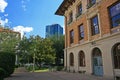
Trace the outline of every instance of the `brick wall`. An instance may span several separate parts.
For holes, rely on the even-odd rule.
[[[68,25],[67,26],[67,22],[69,18],[69,16],[68,16],[71,11],[73,11],[74,14],[76,14],[76,7],[80,2],[80,0],[76,0],[76,2],[72,4],[65,13],[66,18],[65,22],[66,24],[65,26],[67,30],[65,30],[67,35],[66,36],[67,41],[66,39],[66,43],[68,48],[69,47],[71,46],[70,41],[70,32],[73,28],[74,32],[74,43],[72,45],[80,44],[79,38],[78,35],[79,35],[78,32],[79,34],[78,30],[78,26],[81,24],[83,24],[84,28],[84,32],[85,36],[84,38],[84,42],[81,43],[83,43],[87,41],[90,41],[95,40],[99,38],[102,38],[102,36],[106,35],[111,33],[110,25],[109,14],[108,7],[112,5],[114,3],[120,0],[101,0],[101,1],[99,0],[99,2],[89,9],[86,9],[85,7],[87,0],[82,0],[83,10],[84,8],[83,13],[83,14],[77,18],[74,18],[73,22]],[[93,36],[92,37],[91,34],[91,33],[87,30],[90,30],[91,32],[90,24],[88,25],[87,21],[89,22],[90,17],[89,19],[88,17],[93,14],[98,14],[99,12],[100,23],[99,21],[100,26],[99,26],[101,30],[100,29],[101,33],[100,34]],[[88,34],[89,34],[90,34],[89,36]]]

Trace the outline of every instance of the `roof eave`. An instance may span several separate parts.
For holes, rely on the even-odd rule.
[[[57,15],[64,16],[65,12],[68,8],[69,6],[73,4],[74,1],[75,3],[75,0],[64,0],[55,13]]]

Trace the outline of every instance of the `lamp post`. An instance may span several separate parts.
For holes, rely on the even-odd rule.
[[[19,63],[19,61],[18,56],[20,51],[19,48],[19,44],[15,47],[16,53],[15,51],[16,55],[16,59],[15,64],[18,65]]]

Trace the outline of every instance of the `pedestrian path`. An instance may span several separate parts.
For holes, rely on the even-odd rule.
[[[20,73],[29,72],[24,68],[26,67],[20,67],[14,70],[16,71],[13,73]]]
[[[109,79],[101,77],[93,76],[94,75],[89,75],[77,73],[71,73],[62,71],[58,72],[59,71],[53,72],[42,72],[40,73],[28,72],[25,68],[21,67],[23,68],[19,68],[14,72],[15,73],[11,75],[11,77],[4,79],[7,80],[112,80],[114,79]]]

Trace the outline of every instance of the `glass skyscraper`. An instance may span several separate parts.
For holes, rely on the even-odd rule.
[[[46,28],[46,38],[50,37],[55,36],[59,38],[59,36],[63,35],[63,28],[58,24],[53,24],[51,25],[47,25]]]

